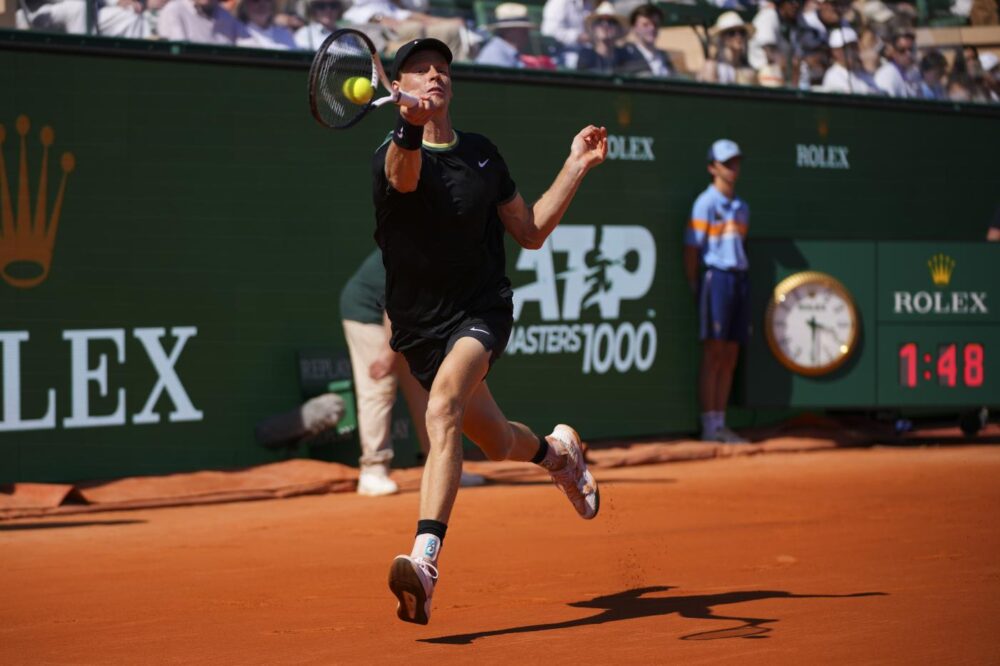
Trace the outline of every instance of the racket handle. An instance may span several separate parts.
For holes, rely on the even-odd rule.
[[[398,97],[395,103],[398,105],[404,106],[412,108],[418,105],[420,101],[417,97],[409,93],[400,90],[398,93]]]

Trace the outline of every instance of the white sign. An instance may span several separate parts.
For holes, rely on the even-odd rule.
[[[608,135],[608,153],[607,158],[611,160],[634,161],[655,161],[655,156],[653,150],[654,137],[612,135]]]
[[[555,229],[542,247],[536,251],[522,250],[516,264],[518,270],[535,272],[535,280],[514,290],[514,321],[519,321],[526,304],[537,304],[543,325],[514,326],[506,354],[582,354],[582,373],[604,374],[612,368],[619,372],[648,370],[656,357],[657,330],[651,321],[610,323],[619,319],[622,302],[639,300],[649,292],[655,274],[656,248],[652,234],[645,227],[626,225],[616,226],[562,225]],[[593,308],[604,322],[598,323],[579,323],[583,313]],[[566,270],[556,273],[556,254],[565,261]]]
[[[64,429],[106,426],[121,426],[126,424],[126,389],[118,388],[114,394],[114,408],[105,414],[95,414],[90,403],[90,389],[93,384],[101,398],[109,397],[109,357],[113,355],[115,363],[122,365],[126,360],[125,348],[126,332],[120,329],[65,330],[62,336],[69,344],[70,412],[62,421]],[[132,424],[157,424],[162,416],[153,410],[162,395],[167,395],[174,406],[167,419],[172,422],[203,420],[203,413],[194,406],[176,371],[176,364],[188,340],[197,335],[197,327],[171,327],[170,334],[176,339],[170,352],[160,343],[166,334],[165,328],[135,328],[131,335],[139,341],[158,378],[140,411],[132,415]],[[0,331],[0,382],[4,398],[0,406],[0,432],[56,429],[57,394],[54,388],[47,389],[46,406],[41,417],[22,414],[21,345],[31,339],[28,331]],[[91,344],[99,341],[111,345],[112,353],[96,352],[97,364],[90,367]]]
[[[849,170],[850,166],[848,158],[848,147],[844,146],[805,144],[796,144],[796,166],[800,168],[835,169]]]

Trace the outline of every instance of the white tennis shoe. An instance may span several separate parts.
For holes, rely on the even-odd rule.
[[[400,491],[398,486],[389,476],[385,465],[362,466],[359,476],[357,490],[358,494],[366,496],[382,496],[394,494]]]
[[[597,515],[600,505],[600,497],[597,482],[589,471],[585,462],[579,434],[571,427],[564,424],[558,424],[550,435],[557,443],[549,442],[558,454],[567,457],[567,462],[563,468],[550,474],[555,485],[566,494],[580,516],[585,519],[592,519]]]
[[[438,569],[429,561],[420,557],[415,558],[407,555],[399,555],[393,561],[389,575],[389,588],[398,599],[397,616],[404,621],[424,625],[428,623],[431,610],[431,600],[438,576]]]

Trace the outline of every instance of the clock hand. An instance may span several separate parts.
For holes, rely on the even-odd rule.
[[[836,342],[842,345],[844,344],[834,328],[821,324],[817,322],[816,325],[819,330],[824,331],[832,335]]]
[[[811,347],[811,358],[813,363],[817,363],[818,351],[817,328],[818,325],[814,315],[807,322],[810,327],[811,331],[812,344]]]

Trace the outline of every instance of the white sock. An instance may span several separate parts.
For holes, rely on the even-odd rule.
[[[427,533],[422,533],[416,537],[410,557],[415,558],[421,558],[432,563],[436,563],[441,547],[441,539],[435,535]]]
[[[715,412],[717,419],[716,423],[717,425],[717,429],[725,428],[725,413],[726,412],[722,411]]]
[[[702,428],[703,432],[708,433],[714,433],[716,429],[715,420],[715,416],[716,412],[705,412],[701,414]]]

